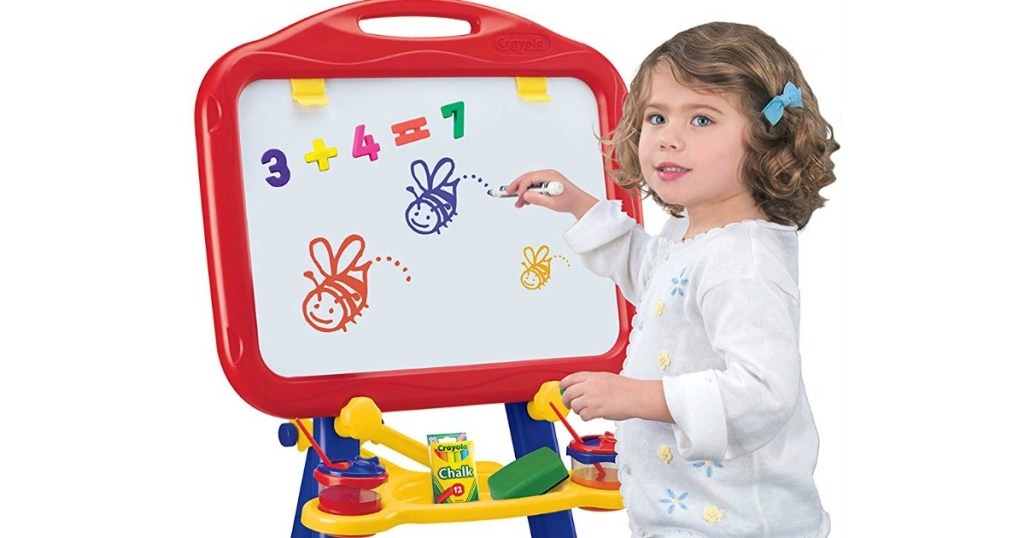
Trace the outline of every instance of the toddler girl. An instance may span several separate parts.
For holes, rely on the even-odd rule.
[[[613,280],[636,309],[622,373],[578,372],[563,378],[564,402],[585,420],[599,417],[616,421],[621,489],[633,536],[784,537],[825,537],[831,528],[812,479],[819,441],[800,375],[797,233],[825,201],[818,191],[835,180],[830,154],[839,148],[796,61],[774,39],[752,26],[715,22],[684,31],[654,50],[644,61],[632,83],[621,121],[611,137],[610,175],[622,187],[650,196],[673,216],[658,236],[652,237],[620,210],[619,203],[594,198],[554,170],[531,171],[512,182],[507,190],[520,194],[515,207],[532,204],[572,214],[578,219],[564,237],[590,270]],[[566,190],[558,197],[525,190],[540,181],[562,181]]]

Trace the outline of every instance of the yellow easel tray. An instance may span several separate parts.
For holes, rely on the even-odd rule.
[[[366,535],[381,532],[402,524],[421,524],[470,521],[528,516],[561,511],[573,508],[594,508],[604,510],[618,510],[623,508],[622,497],[617,490],[601,490],[582,486],[567,479],[546,494],[531,497],[496,501],[491,498],[487,478],[503,466],[495,462],[483,461],[478,462],[480,501],[452,504],[433,504],[430,473],[407,470],[381,458],[381,463],[389,470],[389,481],[375,490],[382,496],[382,511],[372,514],[357,516],[339,516],[319,511],[317,498],[307,502],[302,509],[301,524],[315,531],[331,535]],[[373,457],[371,453],[363,450],[364,457]]]

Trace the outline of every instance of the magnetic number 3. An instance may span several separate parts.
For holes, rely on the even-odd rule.
[[[268,183],[274,187],[281,187],[287,184],[290,179],[290,171],[287,165],[286,157],[284,153],[277,149],[269,149],[262,156],[262,164],[266,165],[273,161],[268,170],[272,175],[265,178]]]

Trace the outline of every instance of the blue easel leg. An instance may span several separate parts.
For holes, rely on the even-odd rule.
[[[535,421],[529,415],[526,409],[526,403],[507,403],[505,406],[515,455],[517,459],[532,451],[545,446],[549,447],[557,453],[561,452],[558,446],[553,424],[545,421]],[[576,536],[571,510],[528,517],[532,538],[575,538]]]
[[[297,506],[291,536],[291,538],[324,538],[325,536],[306,527],[301,523],[301,514],[303,506],[310,500],[318,496],[318,486],[313,476],[313,472],[320,461],[313,448],[306,449],[306,460],[301,482]]]

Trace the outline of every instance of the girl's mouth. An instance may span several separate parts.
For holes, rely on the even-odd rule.
[[[666,181],[672,181],[682,177],[691,171],[690,169],[679,166],[659,166],[655,168],[659,179]]]

